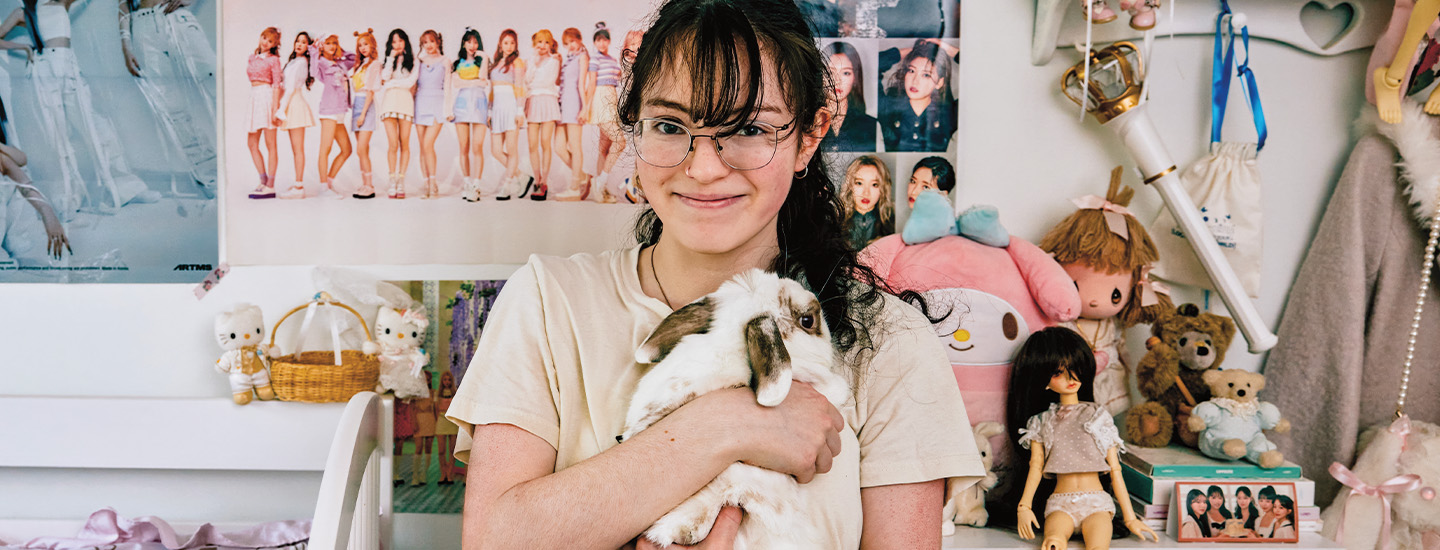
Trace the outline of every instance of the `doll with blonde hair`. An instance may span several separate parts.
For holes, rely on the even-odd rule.
[[[1040,243],[1076,282],[1082,299],[1081,318],[1067,325],[1083,336],[1096,352],[1097,372],[1095,386],[1096,401],[1115,414],[1129,408],[1128,368],[1119,352],[1123,347],[1123,330],[1137,324],[1154,322],[1174,307],[1162,286],[1149,280],[1148,271],[1158,259],[1157,249],[1144,227],[1126,208],[1133,197],[1134,190],[1120,184],[1121,167],[1115,167],[1107,194],[1104,198],[1092,195],[1073,200],[1079,209],[1049,231]]]

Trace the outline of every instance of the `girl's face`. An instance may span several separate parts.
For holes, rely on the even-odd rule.
[[[569,38],[565,38],[564,44],[566,48],[569,52],[574,53],[578,51],[583,48],[583,43],[579,40]]]
[[[1290,510],[1286,508],[1283,504],[1279,502],[1275,502],[1272,507],[1272,512],[1274,516],[1278,518],[1282,518],[1286,517],[1290,514]]]
[[[405,50],[406,42],[400,35],[396,34],[391,38],[391,50],[397,55],[401,54]]]
[[[834,97],[841,104],[845,103],[854,86],[855,72],[849,56],[842,54],[833,54],[829,60],[829,68],[831,79],[834,85]]]
[[[1272,499],[1267,498],[1262,496],[1256,498],[1257,506],[1263,513],[1267,513],[1271,511],[1273,502]]]
[[[499,46],[500,52],[504,55],[508,55],[516,51],[516,43],[515,38],[507,34],[501,40]]]
[[[904,83],[907,97],[912,100],[923,100],[930,99],[940,83],[933,64],[929,59],[917,58],[912,60],[906,68]]]
[[[924,167],[919,167],[914,170],[907,189],[908,201],[908,206],[913,207],[916,198],[924,191],[928,189],[939,191],[937,182],[930,168]],[[944,194],[948,197],[948,192],[941,192]]]
[[[473,58],[478,51],[479,47],[478,41],[472,37],[472,38],[465,40],[462,46],[467,54],[467,57]]]
[[[1242,492],[1237,492],[1236,497],[1237,505],[1242,511],[1248,509],[1252,501],[1252,497]]]
[[[549,43],[546,41],[532,41],[532,46],[538,56],[545,56],[551,54]]]
[[[326,42],[323,46],[323,52],[326,56],[333,57],[336,55],[338,47],[337,43],[330,42]]]
[[[856,170],[854,178],[850,183],[855,212],[859,214],[866,214],[875,209],[882,195],[882,183],[879,172],[874,166],[864,165]]]
[[[1211,509],[1218,510],[1223,507],[1224,503],[1224,498],[1223,494],[1217,493],[1213,493],[1208,496]]]
[[[1051,379],[1047,385],[1047,389],[1061,395],[1074,395],[1078,394],[1081,384],[1072,372],[1068,370],[1062,370],[1052,375]]]
[[[772,160],[757,169],[735,171],[721,159],[711,137],[695,137],[692,149],[681,163],[666,169],[637,158],[636,175],[646,198],[664,225],[662,238],[694,253],[709,254],[727,254],[776,246],[778,213],[790,190],[795,175],[806,167],[819,144],[817,136],[801,136],[798,131],[781,132]],[[689,129],[692,135],[709,135],[721,131],[763,131],[763,126],[746,126],[736,129],[705,126],[690,118],[691,79],[687,67],[677,66],[653,76],[641,103],[639,118],[657,118]],[[762,56],[762,102],[754,121],[778,128],[795,123],[796,116],[781,98],[786,97],[779,88],[773,60]]]
[[[601,38],[595,38],[593,42],[595,48],[598,52],[608,54],[608,49],[610,45],[611,41],[609,38],[599,37]]]
[[[357,50],[360,55],[366,58],[373,58],[375,54],[374,50],[371,46],[370,42],[362,39],[357,46]]]
[[[1192,513],[1196,516],[1202,516],[1208,512],[1208,504],[1204,495],[1198,495],[1190,500],[1190,506]]]
[[[304,35],[298,35],[294,43],[294,53],[302,55],[306,54],[311,42],[308,36]]]
[[[428,55],[434,56],[439,54],[438,49],[438,45],[435,39],[427,35],[422,40],[422,50]]]
[[[1124,271],[1112,274],[1091,267],[1082,263],[1070,263],[1062,266],[1074,281],[1081,297],[1081,317],[1094,320],[1108,319],[1117,315],[1129,301],[1133,283],[1131,273]]]
[[[276,41],[267,34],[262,34],[259,42],[259,46],[262,51],[268,52],[277,46]]]

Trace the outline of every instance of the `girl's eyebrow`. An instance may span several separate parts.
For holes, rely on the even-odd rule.
[[[650,98],[643,103],[646,106],[668,109],[686,113],[690,112],[690,108],[676,101],[664,98]],[[757,107],[756,111],[760,113],[770,113],[780,115],[784,114],[780,108],[769,104]]]

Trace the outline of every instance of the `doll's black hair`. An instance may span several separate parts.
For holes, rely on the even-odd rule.
[[[386,44],[386,57],[387,59],[393,56],[397,57],[394,69],[402,69],[405,71],[410,71],[414,69],[414,57],[412,49],[412,45],[407,33],[400,28],[396,28],[388,34]],[[393,43],[396,36],[400,37],[404,44],[404,48],[402,52],[395,52],[393,48]]]
[[[302,31],[296,34],[295,41],[298,41],[300,36],[304,36],[307,41],[307,46],[313,46],[315,42],[312,36],[307,33],[309,32]],[[308,91],[313,84],[314,78],[311,71],[307,70],[306,73],[305,87]],[[296,59],[297,55],[294,51],[294,41],[292,41],[291,53],[287,61],[287,63]],[[302,55],[306,55],[308,61],[308,53],[306,54],[299,54]]]
[[[483,41],[479,33],[472,28],[467,27],[462,36],[458,50],[457,58],[452,67],[452,71],[458,70],[460,64],[467,59],[467,51],[465,45],[466,42],[473,38],[477,44],[477,49],[475,59],[470,60],[477,65],[481,65],[482,55],[484,51]]]
[[[1248,487],[1241,486],[1236,489],[1237,502],[1236,507],[1233,512],[1232,518],[1249,517],[1245,521],[1245,529],[1253,529],[1259,513],[1255,503],[1253,493]],[[1238,502],[1238,495],[1243,492],[1246,496],[1252,498],[1246,509],[1242,509]],[[1246,513],[1248,510],[1248,517]]]
[[[1203,538],[1211,538],[1213,535],[1207,518],[1210,505],[1206,494],[1198,489],[1192,489],[1187,494],[1183,503],[1185,514],[1195,521],[1201,532]],[[1191,505],[1196,498],[1200,498],[1205,504],[1206,508],[1206,512],[1200,516],[1196,516]]]
[[[1221,516],[1227,519],[1230,519],[1234,517],[1230,511],[1223,506],[1223,501],[1225,497],[1224,491],[1219,485],[1212,485],[1207,488],[1206,493],[1208,497],[1218,494],[1221,496],[1222,502],[1222,506],[1219,507],[1219,512]]]
[[[1078,396],[1081,402],[1094,402],[1093,387],[1096,365],[1093,350],[1078,333],[1063,327],[1047,327],[1030,335],[1014,357],[1007,406],[1007,427],[1017,457],[1029,456],[1018,444],[1020,437],[1019,430],[1024,427],[1030,418],[1047,410],[1050,405],[1059,401],[1059,395],[1046,387],[1054,375],[1065,373],[1081,383]]]

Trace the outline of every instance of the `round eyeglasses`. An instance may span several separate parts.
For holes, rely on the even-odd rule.
[[[638,156],[647,163],[662,168],[671,168],[683,163],[690,153],[694,151],[694,140],[701,137],[710,138],[718,156],[729,167],[736,170],[753,170],[766,166],[773,158],[778,146],[781,132],[790,128],[794,122],[778,127],[759,121],[747,123],[735,129],[709,134],[692,134],[688,128],[674,121],[655,118],[648,118],[639,120],[634,132],[635,145]]]

